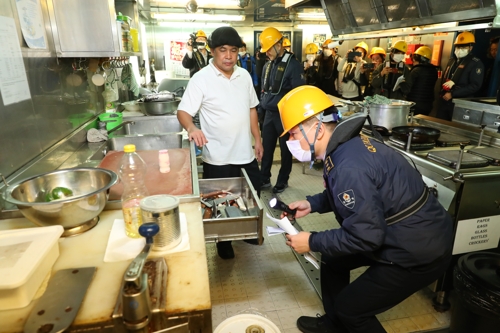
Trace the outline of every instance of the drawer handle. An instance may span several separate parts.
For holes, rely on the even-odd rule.
[[[493,125],[498,127],[499,125],[500,127],[500,122],[494,122]]]
[[[469,120],[470,118],[470,116],[468,115],[463,115],[463,119],[465,120]]]

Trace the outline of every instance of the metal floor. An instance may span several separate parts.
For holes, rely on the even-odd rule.
[[[283,235],[267,236],[262,246],[255,246],[242,242],[233,242],[236,257],[232,260],[222,260],[218,258],[214,243],[207,243],[207,251],[212,302],[213,329],[225,319],[249,308],[255,308],[264,314],[280,328],[281,332],[294,333],[299,332],[295,324],[298,317],[304,315],[313,316],[317,313],[324,314],[320,299],[319,272],[286,245]],[[447,333],[450,321],[450,311],[443,313],[436,312],[432,306],[433,293],[427,288],[416,293],[395,307],[377,316],[388,333],[432,332]],[[303,174],[302,164],[294,163],[288,188],[278,197],[286,203],[303,199],[309,194],[314,194],[323,190],[322,170],[306,169]],[[339,227],[332,213],[327,214],[314,214],[298,220],[298,229],[320,231]],[[262,190],[261,199],[265,206],[273,195],[271,188]],[[279,164],[274,164],[272,170],[271,184],[275,182]],[[365,270],[361,268],[350,273],[353,280]],[[273,225],[269,219],[264,218],[264,226]],[[280,214],[266,207],[271,216]]]

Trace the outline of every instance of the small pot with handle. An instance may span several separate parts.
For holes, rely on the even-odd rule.
[[[391,104],[368,104],[366,108],[371,119],[373,124],[376,126],[383,127],[390,131],[395,127],[400,126],[406,126],[408,123],[408,117],[410,112],[410,108],[414,106],[416,103],[402,100],[391,100]]]

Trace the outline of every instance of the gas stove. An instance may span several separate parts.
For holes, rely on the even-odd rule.
[[[442,134],[436,145],[423,146],[419,144],[412,144],[407,149],[407,143],[388,137],[384,137],[385,143],[400,152],[413,166],[413,162],[421,174],[424,181],[443,206],[450,214],[454,221],[455,237],[453,251],[454,255],[485,250],[498,247],[500,238],[500,228],[493,227],[500,224],[500,134],[489,131],[485,132],[477,126],[470,126],[419,115],[414,118],[414,123],[423,126],[430,127],[440,130]],[[445,310],[446,296],[451,287],[452,264],[446,275],[435,284],[434,291],[438,292],[435,304],[436,309]],[[362,134],[370,136],[371,132],[363,131]]]

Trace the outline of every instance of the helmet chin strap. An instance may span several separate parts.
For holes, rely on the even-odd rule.
[[[315,151],[314,144],[316,141],[320,126],[321,126],[322,121],[323,117],[323,112],[320,116],[319,122],[316,128],[316,130],[314,138],[313,143],[310,143],[307,137],[307,135],[303,128],[302,124],[299,124],[299,128],[303,135],[306,141],[309,145],[311,153],[311,160],[309,169],[310,168],[311,169],[314,163],[315,159]]]

